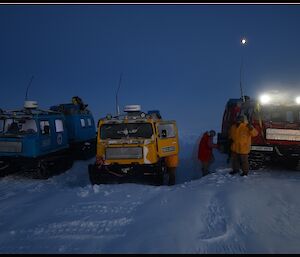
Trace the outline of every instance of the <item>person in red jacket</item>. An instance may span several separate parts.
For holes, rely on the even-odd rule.
[[[209,173],[208,169],[210,165],[214,160],[212,149],[217,147],[217,145],[215,144],[213,144],[213,138],[216,134],[217,133],[213,130],[211,130],[204,133],[200,141],[198,151],[198,159],[201,161],[202,165],[202,172],[203,176],[207,175]]]

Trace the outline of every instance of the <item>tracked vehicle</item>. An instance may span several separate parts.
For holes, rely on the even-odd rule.
[[[0,114],[0,176],[4,176],[10,174],[18,172],[30,172],[34,178],[46,179],[53,175],[58,174],[68,169],[72,166],[74,159],[81,155],[87,158],[95,156],[95,127],[92,114],[88,111],[80,112],[76,104],[67,104],[59,105],[59,108],[54,107],[48,110],[43,110],[38,108],[37,102],[33,101],[26,101],[23,109],[8,111],[2,110]],[[83,121],[87,123],[83,126]],[[65,111],[61,110],[63,106]]]
[[[141,111],[140,105],[130,105],[124,107],[124,114],[113,117],[109,115],[99,120],[98,125],[96,163],[89,165],[89,176],[92,184],[130,182],[134,182],[138,179],[149,179],[160,185],[167,183],[171,185],[175,184],[176,174],[176,168],[178,165],[178,154],[179,150],[177,125],[175,121],[171,121],[163,120],[159,111],[150,111],[147,113]]]
[[[272,163],[280,162],[292,167],[299,167],[300,153],[300,99],[290,94],[285,96],[282,92],[276,91],[271,91],[254,100],[249,98],[245,102],[241,99],[229,99],[226,105],[223,117],[222,126],[222,131],[218,135],[218,143],[221,147],[222,152],[228,153],[230,148],[228,137],[228,132],[230,127],[234,122],[235,118],[240,114],[244,114],[260,134],[252,139],[251,150],[249,156],[249,162],[252,169],[258,169]]]
[[[20,171],[30,171],[34,173],[35,177],[40,178],[47,178],[56,173],[71,167],[73,162],[69,149],[67,130],[65,124],[65,118],[62,113],[45,110],[37,109],[37,103],[32,101],[26,101],[23,109],[11,111],[3,111],[0,116],[0,175],[2,176],[14,173]]]

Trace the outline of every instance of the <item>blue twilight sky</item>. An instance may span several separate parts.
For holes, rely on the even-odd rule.
[[[29,99],[38,101],[42,109],[58,103],[69,102],[72,96],[78,95],[88,104],[97,120],[108,113],[115,113],[115,96],[121,72],[123,77],[119,95],[119,103],[122,110],[125,104],[141,104],[143,110],[159,109],[164,118],[177,120],[180,131],[191,131],[200,133],[204,130],[213,128],[219,131],[224,108],[226,101],[230,98],[240,97],[240,67],[242,54],[244,62],[243,85],[245,94],[254,97],[266,88],[293,88],[300,91],[300,5],[198,4],[187,5],[164,4],[95,4],[91,5],[0,5],[0,83],[1,87],[0,108],[7,109],[19,108],[23,105],[26,89],[32,75],[35,75],[28,93]],[[242,36],[248,37],[248,45],[243,49],[239,43]]]

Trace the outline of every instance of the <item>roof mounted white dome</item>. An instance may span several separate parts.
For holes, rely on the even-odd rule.
[[[141,110],[141,105],[126,105],[124,108],[124,112],[140,112]]]
[[[38,108],[38,104],[37,101],[25,101],[24,104],[24,108],[29,109],[34,109]]]

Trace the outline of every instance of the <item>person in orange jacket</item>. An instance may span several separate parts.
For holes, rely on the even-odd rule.
[[[214,160],[212,149],[217,147],[217,145],[215,144],[213,144],[213,138],[216,134],[217,133],[213,130],[208,131],[204,133],[200,141],[198,149],[198,159],[201,161],[202,165],[202,172],[203,176],[207,175],[209,173],[208,169],[210,165]]]
[[[249,171],[249,166],[248,157],[251,147],[251,138],[258,135],[258,131],[249,123],[244,115],[239,115],[236,120],[235,124],[232,125],[229,132],[229,140],[232,140],[231,147],[232,171],[229,174],[234,174],[239,172],[240,168],[240,163],[242,167],[242,171],[241,176],[247,176]]]

